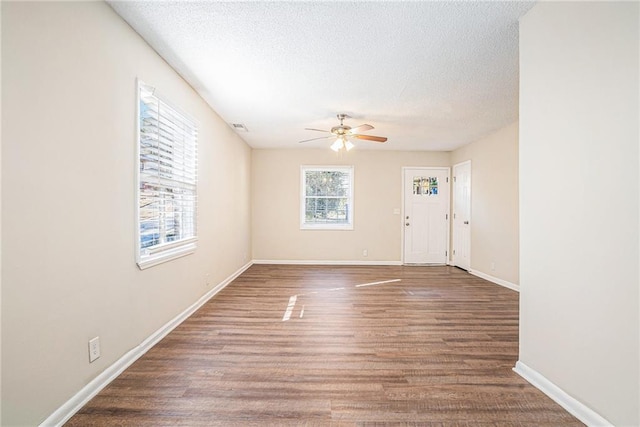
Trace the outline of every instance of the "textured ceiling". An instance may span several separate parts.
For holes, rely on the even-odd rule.
[[[170,64],[187,80],[227,123],[244,123],[249,131],[238,134],[254,148],[330,146],[331,140],[301,144],[297,141],[323,135],[304,128],[309,127],[327,129],[338,124],[336,113],[344,112],[353,117],[344,123],[354,127],[365,122],[376,128],[365,133],[389,137],[386,145],[356,140],[357,149],[432,150],[452,150],[518,119],[518,19],[533,6],[533,2],[182,2],[109,1],[110,5]]]

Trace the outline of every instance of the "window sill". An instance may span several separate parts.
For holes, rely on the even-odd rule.
[[[139,259],[137,263],[138,267],[142,270],[182,257],[194,253],[196,248],[196,242],[193,242],[185,244],[153,254],[141,257]]]
[[[303,230],[326,230],[345,231],[354,230],[353,224],[301,224],[300,229]]]

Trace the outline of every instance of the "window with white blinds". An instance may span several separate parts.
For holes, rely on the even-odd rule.
[[[301,173],[301,229],[334,229],[349,230],[353,229],[353,166],[328,166],[324,167],[312,166],[301,166]]]
[[[193,252],[196,247],[197,193],[197,126],[194,121],[156,95],[154,88],[139,82],[138,86],[139,100],[139,133],[138,156],[139,165],[138,182],[138,249],[137,264],[143,269]]]

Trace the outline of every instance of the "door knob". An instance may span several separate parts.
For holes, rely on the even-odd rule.
[[[464,221],[464,224],[467,225],[469,224],[469,221]]]
[[[411,224],[408,222],[406,222],[405,225],[408,226]]]

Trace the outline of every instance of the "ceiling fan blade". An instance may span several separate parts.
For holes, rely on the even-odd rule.
[[[374,129],[374,127],[368,124],[363,124],[361,125],[350,129],[349,133],[354,134],[360,132],[368,131],[369,130]]]
[[[301,143],[309,142],[317,140],[333,138],[335,136],[331,135],[333,136],[326,136],[309,139],[300,141],[298,142]]]
[[[359,139],[383,143],[387,141],[387,138],[385,137],[374,136],[370,135],[352,134],[353,135],[348,135],[350,136]]]
[[[326,132],[329,133],[329,131],[328,130],[324,130],[312,128],[305,128],[305,130],[318,131],[322,132]]]

